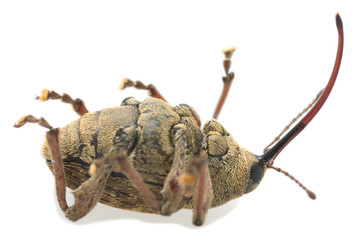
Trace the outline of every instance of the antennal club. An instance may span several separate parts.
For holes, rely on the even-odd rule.
[[[281,172],[282,173],[288,177],[296,183],[304,190],[305,190],[309,197],[313,200],[317,199],[316,198],[316,195],[311,191],[309,190],[299,181],[286,171],[285,171],[280,168],[275,167],[271,165],[268,165],[268,168],[271,168],[277,171],[277,172]]]

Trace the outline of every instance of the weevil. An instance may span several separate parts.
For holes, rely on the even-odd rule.
[[[206,122],[202,129],[199,116],[192,106],[181,104],[172,108],[153,85],[146,85],[139,81],[134,82],[129,79],[123,79],[121,89],[132,87],[149,90],[150,98],[140,102],[131,97],[124,99],[120,106],[93,112],[88,111],[83,101],[79,99],[74,100],[67,94],[60,95],[54,91],[43,90],[38,99],[44,101],[51,99],[59,99],[72,105],[73,109],[79,114],[80,118],[61,128],[54,128],[43,118],[36,118],[31,115],[23,116],[13,127],[21,127],[27,122],[36,123],[48,129],[40,152],[55,177],[57,197],[60,207],[68,219],[75,221],[83,217],[91,211],[98,202],[119,208],[142,212],[170,215],[181,209],[193,209],[193,225],[203,225],[208,208],[216,207],[252,191],[258,186],[268,168],[283,171],[273,166],[273,161],[287,144],[299,134],[314,117],[324,104],[332,89],[338,74],[343,52],[343,25],[340,17],[337,13],[336,22],[338,33],[338,48],[334,67],[326,88],[320,92],[310,108],[305,110],[305,115],[283,138],[278,137],[267,147],[262,155],[256,155],[236,143],[232,136],[217,120],[219,114],[235,75],[230,70],[231,58],[235,48],[225,49],[224,69],[226,74],[223,78],[224,86],[212,119]],[[74,190],[75,204],[68,206],[65,198],[66,186]],[[315,195],[299,183],[313,200]],[[282,171],[292,178],[287,172]]]

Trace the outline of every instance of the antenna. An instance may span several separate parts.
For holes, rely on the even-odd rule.
[[[273,163],[275,159],[284,148],[307,126],[319,111],[324,104],[330,93],[333,87],[337,77],[342,59],[343,51],[344,36],[343,31],[343,24],[339,14],[337,12],[336,17],[336,22],[338,33],[338,46],[336,58],[334,66],[328,83],[326,87],[321,94],[319,98],[314,100],[315,103],[310,110],[282,139],[278,139],[286,130],[286,129],[271,143],[264,149],[264,154],[258,157],[259,161],[267,166],[267,168],[271,168],[277,171],[282,173],[290,178],[298,184],[301,188],[305,190],[308,195],[311,199],[315,199],[316,197],[314,193],[309,190],[290,174],[282,169],[274,167]],[[276,141],[278,142],[272,147],[268,149]],[[287,128],[296,120],[289,124]],[[306,108],[305,110],[302,112],[306,112]]]
[[[282,173],[288,177],[296,183],[304,190],[305,190],[309,197],[313,200],[317,199],[316,198],[316,195],[311,191],[309,190],[299,181],[286,171],[285,171],[280,168],[275,167],[271,165],[268,165],[268,168],[271,168],[277,171],[277,172],[281,172]]]

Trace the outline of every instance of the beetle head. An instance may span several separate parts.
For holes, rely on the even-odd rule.
[[[228,196],[233,197],[226,189],[231,189],[233,193],[241,195],[249,192],[255,189],[261,181],[267,168],[272,168],[284,173],[299,184],[307,193],[311,199],[315,199],[315,195],[290,175],[286,172],[278,168],[272,166],[274,160],[283,149],[306,127],[319,111],[324,104],[330,94],[336,80],[339,70],[343,52],[343,23],[338,13],[336,16],[336,22],[338,33],[338,46],[336,58],[333,70],[330,78],[326,87],[322,92],[314,105],[306,115],[284,136],[274,145],[263,154],[259,156],[254,155],[242,148],[240,148],[227,131],[223,128],[221,124],[214,120],[207,122],[204,128],[205,145],[204,148],[208,152],[209,165],[211,165],[211,177],[216,178],[212,182],[218,181],[217,186],[213,186],[214,190],[221,194],[224,199]]]
[[[231,135],[217,120],[213,119],[205,124],[203,129],[204,139],[204,144],[203,149],[207,153],[211,179],[212,180],[214,195],[220,196],[220,199],[213,199],[213,205],[215,206],[220,205],[232,199],[240,196],[255,189],[258,185],[262,178],[266,169],[265,165],[256,165],[259,163],[259,159],[253,154],[238,145]],[[251,174],[252,170],[250,169],[254,169],[254,174]],[[263,166],[260,168],[257,166]]]

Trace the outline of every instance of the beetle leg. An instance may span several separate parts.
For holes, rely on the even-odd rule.
[[[94,207],[100,199],[102,195],[104,189],[109,176],[115,164],[110,158],[104,158],[96,161],[96,169],[93,173],[93,167],[90,173],[92,176],[85,182],[76,189],[73,192],[75,199],[75,204],[69,208],[65,212],[65,216],[71,220],[75,221],[83,217],[89,213]]]
[[[128,160],[127,151],[123,151],[118,154],[113,153],[109,155],[112,158],[116,159],[119,165],[121,171],[125,173],[128,178],[130,179],[133,184],[138,190],[142,195],[145,201],[151,206],[154,211],[158,213],[160,210],[160,208],[154,197],[152,193],[146,185],[136,170],[130,163]]]
[[[52,126],[43,118],[38,119],[31,115],[26,115],[22,117],[14,124],[13,128],[14,127],[17,128],[21,127],[27,123],[37,123],[41,126],[50,129],[52,129]]]
[[[55,129],[53,128],[46,132],[46,136],[50,149],[51,156],[53,163],[54,172],[56,187],[56,191],[57,197],[60,207],[65,212],[68,208],[67,202],[65,197],[66,195],[66,189],[64,171],[61,157],[60,153],[59,142],[59,129]]]
[[[152,97],[160,99],[166,102],[167,102],[164,98],[159,92],[154,85],[151,84],[147,85],[143,84],[141,81],[137,81],[133,82],[131,79],[127,78],[123,78],[119,89],[122,90],[128,87],[133,87],[137,89],[144,90],[148,90],[148,95]]]
[[[180,127],[178,125],[175,133],[174,138],[175,152],[172,166],[170,171],[166,178],[163,189],[161,193],[163,197],[163,201],[161,207],[161,214],[168,216],[170,215],[178,209],[179,205],[182,200],[184,193],[185,185],[180,182],[180,180],[184,172],[185,152],[188,147],[186,133],[183,127],[185,126]]]
[[[205,220],[206,215],[211,203],[212,197],[212,185],[209,171],[209,167],[207,162],[207,158],[204,153],[201,153],[200,156],[193,160],[188,167],[188,171],[180,176],[180,183],[187,186],[187,190],[191,189],[193,198],[193,224],[199,226],[203,224]]]
[[[223,52],[225,56],[225,58],[223,62],[224,69],[226,76],[222,77],[224,85],[223,88],[222,92],[220,97],[213,115],[213,118],[217,119],[223,105],[225,101],[233,80],[234,78],[234,73],[232,72],[228,72],[230,71],[231,63],[231,58],[233,54],[236,49],[234,46],[230,48],[225,49],[221,52]]]
[[[46,101],[50,99],[54,100],[56,99],[60,99],[62,102],[71,104],[74,111],[80,115],[81,116],[88,112],[83,101],[77,97],[74,101],[69,95],[65,93],[64,92],[62,96],[54,91],[50,91],[47,89],[43,89],[41,92],[40,96],[38,96],[37,95],[36,100],[42,101]]]
[[[51,129],[46,134],[47,139],[50,149],[51,156],[53,164],[56,186],[56,191],[59,204],[66,217],[72,221],[76,221],[88,214],[92,210],[99,200],[101,196],[108,178],[114,165],[114,161],[109,157],[106,157],[100,160],[96,161],[96,170],[91,169],[92,176],[75,190],[73,192],[75,199],[75,203],[70,207],[68,207],[65,196],[66,194],[66,189],[64,171],[63,165],[60,153],[59,142],[59,129]]]
[[[207,157],[202,153],[200,156],[191,162],[190,170],[188,174],[194,177],[195,183],[193,198],[193,224],[199,226],[203,224],[205,220],[206,214],[210,206],[212,198],[212,185],[209,171],[209,167],[207,161]]]
[[[175,150],[173,164],[171,170],[166,178],[162,192],[163,198],[163,202],[161,208],[161,214],[165,215],[169,215],[178,209],[179,205],[183,198],[184,194],[189,192],[193,197],[193,223],[198,226],[203,224],[205,220],[205,217],[211,203],[212,195],[212,187],[207,160],[207,159],[203,153],[197,158],[191,161],[187,167],[185,164],[188,160],[185,153],[188,147],[187,134],[186,136],[185,127],[177,126],[174,140]]]

